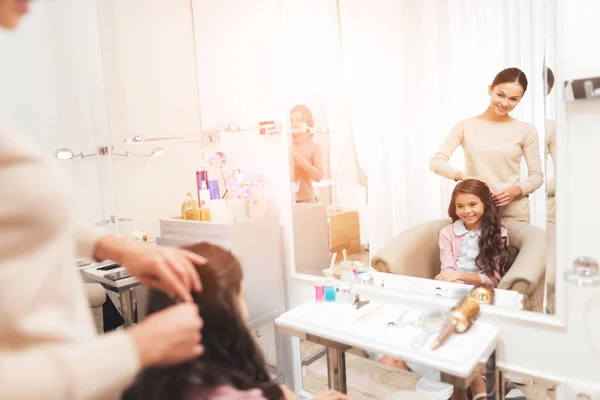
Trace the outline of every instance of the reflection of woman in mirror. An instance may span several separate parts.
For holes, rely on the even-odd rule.
[[[441,267],[441,272],[434,279],[452,282],[463,282],[475,285],[481,284],[492,287],[496,287],[514,261],[518,252],[514,246],[510,246],[507,230],[502,226],[494,201],[486,184],[476,179],[468,179],[457,184],[453,192],[448,212],[453,222],[441,230],[439,239]]]
[[[488,90],[491,101],[486,111],[479,115],[459,122],[454,126],[445,141],[432,159],[430,166],[431,170],[440,176],[457,181],[473,178],[487,183],[493,194],[494,201],[499,210],[501,218],[530,222],[530,207],[528,195],[532,193],[542,185],[543,178],[539,148],[539,139],[535,127],[531,124],[514,119],[509,114],[519,103],[526,91],[528,82],[524,73],[517,68],[508,68],[497,74]],[[466,164],[466,172],[459,171],[449,165],[448,160],[459,145],[463,147]],[[527,179],[520,179],[520,163],[524,156],[528,170]]]
[[[316,203],[316,199],[314,190],[311,184],[313,181],[318,182],[323,178],[323,163],[320,145],[312,140],[309,128],[315,127],[312,114],[309,108],[304,105],[298,104],[292,108],[290,113],[292,136],[292,151],[291,155],[293,164],[293,174],[292,181],[298,182],[299,188],[296,197],[296,202],[301,203]]]
[[[554,168],[554,175],[556,172],[556,121],[548,119],[546,122],[546,140],[545,153],[546,159],[549,155],[551,156]],[[547,179],[546,185],[547,199],[547,222],[551,223],[555,223],[555,178]],[[553,72],[550,68],[546,67],[546,91],[548,96],[554,87],[555,79]]]

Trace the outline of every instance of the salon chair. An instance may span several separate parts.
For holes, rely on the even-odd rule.
[[[423,278],[432,279],[440,272],[440,259],[439,238],[440,230],[453,222],[449,219],[442,219],[425,223],[411,228],[397,236],[385,246],[372,260],[372,265],[377,271]],[[546,275],[546,235],[544,231],[527,223],[516,221],[507,221],[505,225],[511,243],[519,249],[519,253],[511,268],[499,283],[498,289],[513,290],[524,295],[524,310],[541,312],[543,307],[544,283]]]
[[[106,291],[102,285],[98,283],[85,283],[84,286],[86,291],[87,297],[89,304],[92,309],[98,308],[103,306],[106,300]]]

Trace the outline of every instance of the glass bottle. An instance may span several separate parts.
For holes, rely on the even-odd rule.
[[[198,204],[193,198],[191,192],[186,192],[184,202],[182,203],[181,210],[181,215],[184,220],[197,220],[199,212],[198,213],[199,208]]]

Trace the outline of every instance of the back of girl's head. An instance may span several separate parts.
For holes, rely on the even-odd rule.
[[[500,84],[507,83],[518,83],[523,89],[523,95],[526,91],[528,86],[528,81],[525,73],[518,68],[512,67],[514,68],[508,68],[501,71],[496,75],[492,83],[492,88]]]
[[[456,197],[460,194],[469,194],[477,196],[480,199],[484,206],[484,216],[487,214],[497,214],[497,209],[492,198],[489,187],[484,183],[475,179],[468,179],[458,183],[455,187],[452,194],[450,204],[448,210],[449,215],[454,222],[458,220],[459,218],[456,211]]]
[[[203,319],[202,340],[204,354],[194,360],[176,366],[163,368],[152,368],[144,371],[136,386],[136,397],[147,399],[192,399],[195,389],[204,389],[226,385],[231,385],[240,390],[246,390],[254,388],[273,389],[270,380],[263,357],[246,326],[240,307],[240,300],[243,275],[240,263],[230,252],[220,247],[207,243],[200,243],[184,248],[205,257],[207,264],[196,267],[202,283],[202,290],[197,293],[192,293],[194,301],[198,306],[200,315]],[[162,292],[151,290],[148,314],[160,311],[174,304],[174,301]],[[282,397],[276,394],[274,398]]]

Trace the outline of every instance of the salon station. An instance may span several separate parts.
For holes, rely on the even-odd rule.
[[[248,313],[245,324],[264,359],[271,380],[291,389],[297,399],[325,398],[317,395],[330,389],[356,400],[393,399],[516,399],[523,400],[600,399],[600,286],[597,200],[600,195],[600,171],[595,157],[600,144],[600,54],[597,49],[600,3],[594,0],[251,0],[38,0],[18,32],[0,35],[0,52],[14,58],[26,49],[36,55],[0,63],[1,89],[0,110],[42,146],[42,151],[74,181],[78,220],[148,246],[187,247],[204,242],[223,248],[238,259],[243,273],[243,295]],[[145,319],[150,305],[149,290],[120,263],[79,258],[74,266],[83,280],[98,333],[131,328]]]

